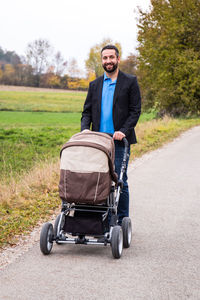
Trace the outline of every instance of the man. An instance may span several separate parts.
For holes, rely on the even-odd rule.
[[[113,134],[113,138],[115,142],[115,170],[119,177],[121,164],[123,158],[124,146],[122,140],[125,136],[129,143],[129,154],[130,152],[130,145],[137,142],[134,128],[138,121],[141,111],[141,101],[140,92],[136,77],[122,72],[119,69],[120,58],[118,49],[113,45],[106,45],[101,51],[101,55],[102,65],[105,71],[104,75],[91,82],[89,88],[82,114],[81,125],[81,130],[89,129],[92,124],[92,130],[109,133]],[[124,183],[118,206],[118,224],[121,225],[123,217],[129,216],[129,193],[127,179],[127,169],[123,178]]]

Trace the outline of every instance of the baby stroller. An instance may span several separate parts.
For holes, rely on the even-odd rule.
[[[122,165],[119,179],[114,170],[115,147],[112,137],[105,133],[96,132],[85,130],[84,131],[74,135],[62,148],[60,155],[61,156],[60,171],[59,194],[62,201],[61,213],[57,216],[54,226],[48,222],[43,225],[40,236],[40,248],[42,253],[46,255],[50,253],[54,242],[61,244],[65,243],[70,244],[99,245],[104,245],[111,244],[112,253],[114,258],[121,258],[123,247],[126,248],[130,247],[132,234],[131,221],[129,217],[122,218],[122,227],[118,225],[117,209],[120,195],[123,185],[123,177],[126,167],[128,143],[125,137],[123,140],[125,147]]]

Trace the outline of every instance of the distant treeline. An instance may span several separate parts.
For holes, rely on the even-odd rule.
[[[26,62],[25,58],[20,56],[13,51],[4,50],[0,47],[0,84],[7,85],[27,86],[38,87],[52,88],[71,89],[75,89],[86,90],[88,86],[88,79],[81,78],[72,76],[66,74],[62,74],[62,72],[55,72],[55,68],[51,65],[44,70],[36,70],[35,66]]]
[[[28,86],[50,88],[70,89],[79,90],[87,90],[90,81],[94,79],[103,73],[101,65],[100,49],[107,43],[113,43],[110,39],[105,40],[97,47],[91,48],[90,53],[92,52],[92,56],[90,55],[86,62],[87,76],[81,76],[81,72],[78,67],[77,62],[74,58],[69,61],[65,61],[60,52],[58,52],[52,55],[52,47],[48,41],[44,39],[38,39],[27,45],[26,56],[20,57],[16,52],[4,50],[0,47],[0,84],[9,85]],[[131,74],[135,74],[136,60],[136,55],[130,54],[126,59],[122,60],[120,68],[126,72]],[[117,45],[122,50],[120,44]]]

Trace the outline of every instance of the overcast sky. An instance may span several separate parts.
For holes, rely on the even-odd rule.
[[[56,51],[60,51],[66,60],[74,57],[78,62],[79,68],[84,69],[84,62],[87,58],[91,47],[98,43],[102,42],[103,38],[110,38],[115,42],[120,42],[122,47],[122,59],[130,53],[135,51],[137,36],[136,18],[137,14],[133,11],[139,6],[145,10],[149,10],[150,0],[123,0],[119,1],[115,0],[103,0],[99,1],[91,0],[6,0],[0,0],[0,47],[7,50],[14,50],[20,55],[24,54],[28,43],[40,38],[48,39]]]

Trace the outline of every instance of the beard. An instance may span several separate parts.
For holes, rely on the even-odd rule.
[[[118,62],[116,63],[106,63],[102,65],[104,69],[107,73],[112,73],[116,70],[118,66]],[[112,66],[112,68],[108,68],[108,66]]]

